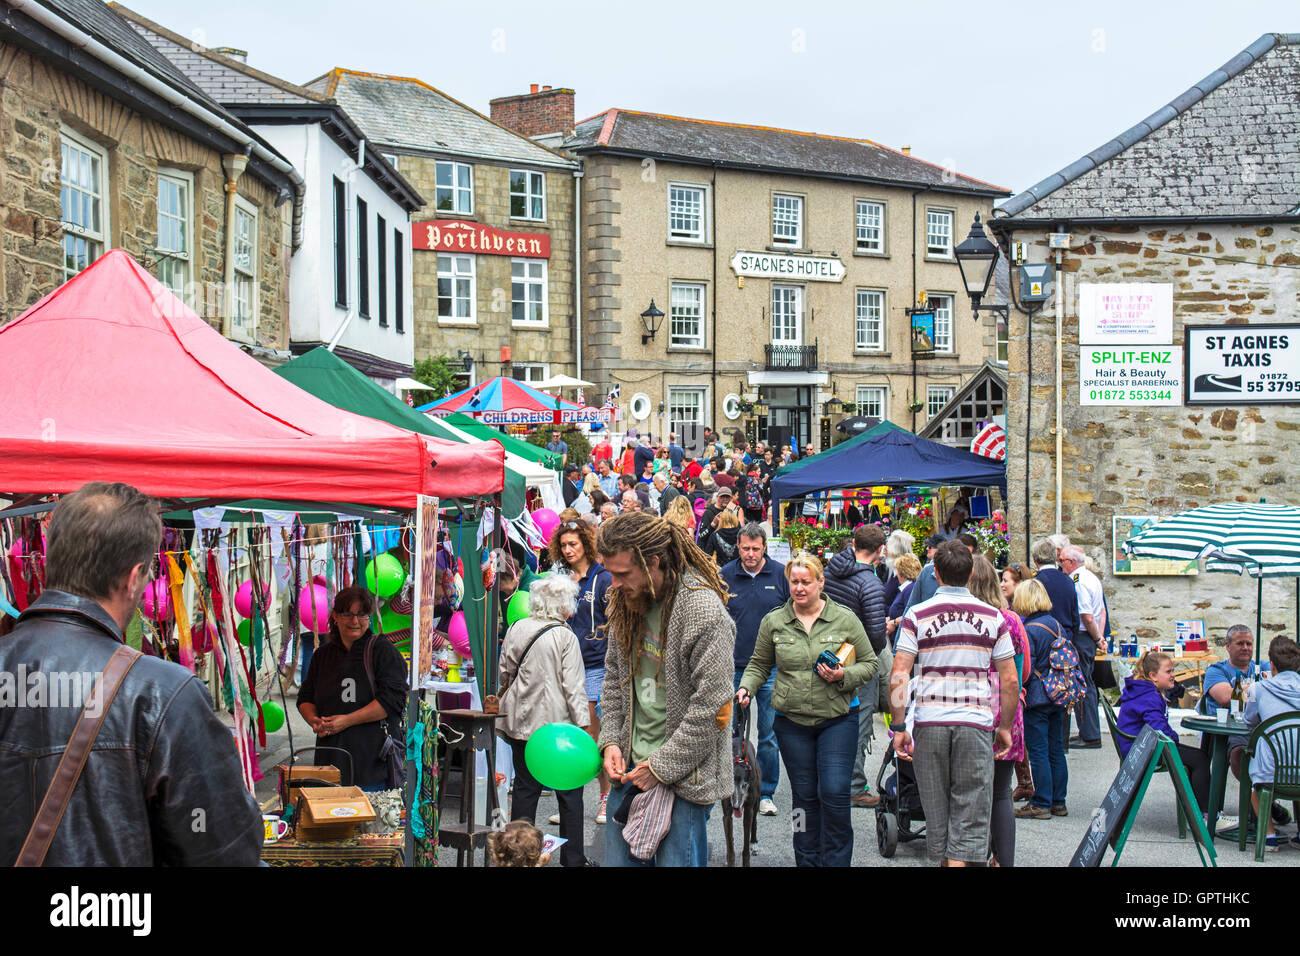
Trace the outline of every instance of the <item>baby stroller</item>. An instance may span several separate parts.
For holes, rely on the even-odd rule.
[[[907,843],[925,837],[924,813],[921,804],[918,787],[911,762],[897,759],[892,734],[877,776],[876,791],[882,798],[876,809],[876,825],[878,845],[881,855],[886,858],[892,858],[899,842]],[[921,826],[913,832],[913,822],[920,822]]]

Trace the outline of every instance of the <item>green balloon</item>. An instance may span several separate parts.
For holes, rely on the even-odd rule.
[[[539,728],[529,739],[525,747],[525,762],[529,771],[543,786],[559,791],[581,788],[597,776],[601,768],[601,757],[595,740],[583,728],[567,723],[551,723]]]
[[[506,616],[507,624],[512,625],[518,621],[529,616],[530,612],[530,603],[529,592],[519,589],[514,594],[508,603]]]
[[[285,724],[285,713],[279,704],[273,701],[267,701],[262,704],[262,712],[266,733],[273,733],[277,731]]]
[[[240,621],[236,628],[236,635],[240,644],[246,647],[250,645],[252,634],[252,623],[251,619],[245,619]]]
[[[383,598],[388,598],[400,591],[405,581],[406,572],[400,561],[391,554],[384,553],[377,556],[367,564],[366,577],[368,589]]]

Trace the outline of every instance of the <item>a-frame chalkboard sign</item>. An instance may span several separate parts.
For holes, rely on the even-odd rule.
[[[1174,786],[1175,794],[1189,823],[1203,866],[1217,866],[1215,851],[1174,741],[1146,725],[1137,736],[1091,825],[1071,861],[1070,866],[1091,867],[1100,866],[1108,842],[1115,850],[1111,865],[1116,866],[1152,777],[1160,765],[1165,767]]]

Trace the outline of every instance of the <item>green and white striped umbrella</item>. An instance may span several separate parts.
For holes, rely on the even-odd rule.
[[[1206,506],[1179,513],[1134,536],[1122,545],[1124,550],[1136,556],[1190,560],[1206,558],[1206,571],[1239,572],[1244,569],[1254,577],[1300,576],[1300,507],[1262,503],[1232,503]]]

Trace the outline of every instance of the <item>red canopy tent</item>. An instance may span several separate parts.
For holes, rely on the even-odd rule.
[[[414,508],[417,494],[464,497],[500,492],[504,483],[504,450],[494,442],[463,444],[431,438],[332,407],[270,371],[210,327],[122,250],[113,250],[0,329],[0,389],[5,409],[0,431],[0,493],[66,493],[91,480],[124,481],[154,496],[356,503],[389,508]]]

